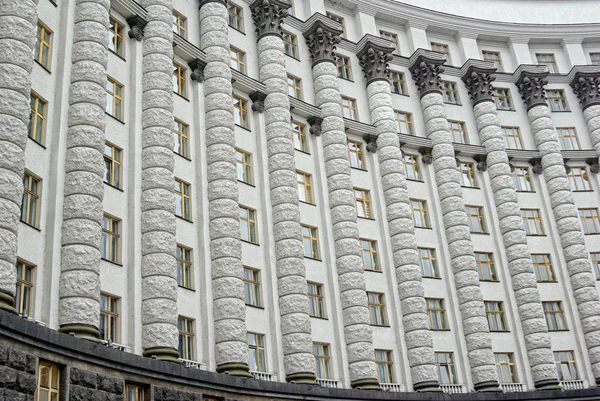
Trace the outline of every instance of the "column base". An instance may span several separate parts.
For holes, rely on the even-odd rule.
[[[552,379],[548,379],[539,381],[534,383],[534,387],[538,390],[560,390],[563,388],[562,387],[559,380],[554,378]]]
[[[216,371],[220,373],[228,374],[234,376],[249,377],[253,377],[249,372],[249,368],[247,364],[241,363],[227,363],[217,366]]]
[[[143,356],[151,358],[153,357],[159,360],[168,361],[179,363],[181,363],[179,360],[179,354],[177,350],[173,348],[165,347],[153,347],[155,348],[150,348],[143,351]]]
[[[443,392],[443,391],[439,386],[439,382],[435,381],[425,381],[427,382],[422,382],[414,384],[413,383],[413,387],[414,391],[421,392]]]
[[[64,333],[69,334],[74,333],[75,337],[81,338],[93,341],[99,341],[100,335],[99,329],[91,325],[77,324],[68,324],[59,327],[58,331]]]
[[[489,381],[481,382],[474,385],[474,387],[475,391],[482,392],[501,392],[503,391],[500,387],[498,382],[495,380],[491,380]]]
[[[16,314],[17,312],[16,308],[15,307],[15,300],[13,296],[9,294],[0,291],[0,309],[3,310]]]
[[[302,372],[300,373],[296,373],[288,375],[286,375],[286,381],[290,383],[301,384],[306,384],[315,385],[317,384],[316,379],[316,375],[312,372]]]
[[[362,379],[351,382],[351,387],[355,389],[368,390],[381,390],[381,388],[377,379],[373,378],[368,378],[366,379]]]

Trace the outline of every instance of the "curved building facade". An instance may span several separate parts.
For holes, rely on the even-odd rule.
[[[21,315],[29,324],[3,316],[1,337],[25,354],[27,373],[38,378],[34,394],[71,394],[89,378],[82,370],[121,377],[121,386],[97,376],[96,390],[118,397],[131,382],[147,393],[127,400],[170,399],[146,379],[157,377],[176,386],[206,387],[220,397],[258,397],[262,382],[268,398],[294,399],[295,393],[316,399],[395,398],[393,393],[426,392],[442,400],[447,394],[487,392],[486,399],[536,396],[530,391],[546,390],[549,397],[593,397],[600,380],[600,164],[600,23],[588,12],[594,1],[548,2],[465,1],[453,8],[442,2],[330,0],[85,0],[0,1],[0,93],[0,308]],[[66,380],[62,389],[44,388],[41,378],[49,376]],[[1,365],[18,370],[8,355]],[[86,366],[74,363],[78,351]],[[165,361],[145,363],[143,357]]]

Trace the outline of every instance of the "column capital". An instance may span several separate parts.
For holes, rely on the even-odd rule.
[[[497,71],[493,64],[494,63],[479,60],[469,59],[463,66],[461,69],[461,77],[466,86],[474,106],[479,103],[485,101],[494,101],[495,90],[491,84],[495,79],[493,74]]]
[[[367,87],[372,81],[381,80],[389,81],[389,63],[393,58],[392,54],[395,49],[394,47],[390,46],[383,40],[370,35],[365,37],[359,42],[357,56],[365,78],[367,81]]]
[[[249,5],[252,13],[252,17],[255,27],[255,31],[257,35],[257,41],[263,37],[269,35],[282,36],[281,25],[283,22],[284,18],[288,16],[288,10],[291,6],[291,4],[284,0],[256,0]]]
[[[600,67],[592,67],[585,71],[576,71],[570,85],[578,98],[583,110],[584,110],[593,105],[600,105]],[[580,66],[575,67],[577,70]],[[584,66],[588,68],[592,66]]]
[[[444,72],[444,67],[442,66],[446,61],[445,56],[425,49],[417,49],[410,58],[409,63],[409,69],[420,93],[421,98],[422,97],[429,93],[442,93],[442,86],[440,74]]]
[[[340,24],[330,19],[319,14],[315,14],[307,22],[308,27],[303,34],[310,53],[313,67],[320,62],[329,62],[336,63],[336,57],[335,53],[336,45],[340,43],[342,31]],[[324,21],[325,17],[330,21]]]
[[[528,66],[522,65],[514,72],[517,79],[515,84],[528,110],[539,105],[546,105],[546,98],[545,87],[548,82],[546,78],[548,74],[545,70],[544,66]]]
[[[135,14],[135,16],[128,18],[127,22],[130,28],[128,33],[129,37],[138,41],[142,41],[144,34],[144,29],[147,24],[147,22],[139,16]]]

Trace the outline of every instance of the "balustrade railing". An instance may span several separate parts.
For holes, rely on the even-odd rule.
[[[340,388],[340,381],[338,380],[327,379],[317,378],[316,380],[318,384],[322,387],[333,388]]]
[[[461,384],[440,384],[440,388],[442,389],[444,393],[449,394],[456,394],[465,393],[465,386]]]

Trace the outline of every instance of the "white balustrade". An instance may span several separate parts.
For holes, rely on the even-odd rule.
[[[449,394],[458,394],[465,393],[465,387],[461,384],[440,384],[440,388],[442,389],[444,393]]]
[[[180,358],[179,360],[183,363],[184,367],[192,369],[205,370],[206,370],[206,364],[205,364],[201,362],[190,360]]]
[[[505,392],[521,392],[526,391],[526,386],[521,383],[501,383],[500,385],[504,393]]]
[[[263,372],[255,371],[251,371],[249,372],[253,377],[253,378],[257,380],[270,381],[277,381],[276,375],[272,373]]]
[[[340,381],[338,380],[327,379],[317,378],[316,381],[321,387],[334,388],[339,388],[340,386]]]
[[[123,344],[116,343],[110,340],[100,340],[100,344],[101,343],[109,348],[110,348],[130,353],[132,352],[132,348]]]
[[[379,384],[380,388],[384,391],[393,392],[404,392],[405,390],[403,385],[396,383],[381,383]]]
[[[569,380],[567,381],[561,381],[561,384],[563,388],[563,390],[578,390],[583,389],[586,387],[583,380]]]

